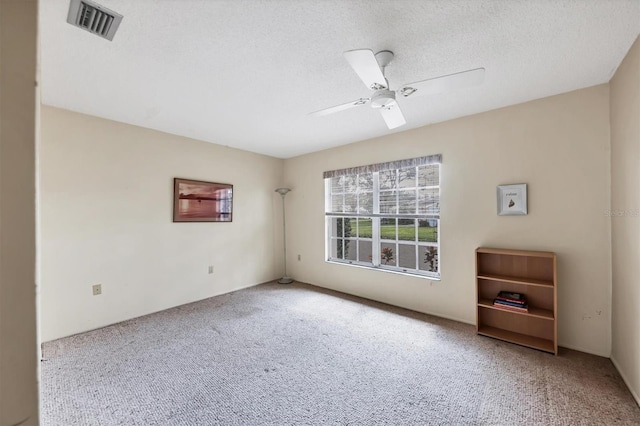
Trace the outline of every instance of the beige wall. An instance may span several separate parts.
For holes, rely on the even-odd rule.
[[[616,214],[611,218],[612,226],[612,258],[613,276],[612,299],[612,352],[610,356],[640,405],[640,218],[639,214],[640,208],[640,39],[637,39],[610,83],[611,133],[611,160],[612,178],[611,209]]]
[[[35,124],[36,103],[35,92],[36,64],[37,2],[33,0],[1,0],[0,5],[0,425],[29,424],[38,425],[37,350],[35,276]]]
[[[607,84],[561,95],[307,155],[285,161],[285,183],[293,189],[289,196],[287,229],[290,275],[297,280],[469,323],[475,323],[474,250],[479,246],[514,248],[555,251],[559,257],[559,345],[605,356],[610,355],[610,300],[611,280],[609,219],[604,214],[609,205],[610,191],[609,94]],[[438,153],[443,154],[441,198],[441,258],[442,280],[437,281],[324,262],[324,190],[322,171]],[[529,215],[504,217],[496,215],[496,185],[527,182],[529,191]]]
[[[281,199],[273,190],[281,185],[283,164],[282,160],[44,106],[41,113],[40,187],[41,227],[41,340],[47,341],[274,279],[281,273],[281,248]],[[233,223],[172,223],[173,177],[229,183],[234,184]],[[103,295],[92,296],[92,284],[102,283]],[[214,274],[208,275],[208,265],[214,265]]]

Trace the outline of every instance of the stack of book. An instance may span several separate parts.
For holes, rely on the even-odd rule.
[[[528,312],[528,306],[526,298],[524,294],[520,293],[516,293],[504,291],[500,291],[494,300],[493,306],[498,308],[518,312]]]

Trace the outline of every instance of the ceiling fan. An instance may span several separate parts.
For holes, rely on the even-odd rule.
[[[373,108],[379,110],[389,129],[394,129],[407,123],[400,109],[396,99],[397,94],[403,97],[427,95],[448,92],[456,89],[478,85],[484,81],[485,68],[479,68],[402,85],[398,90],[391,90],[384,72],[386,67],[392,60],[394,56],[393,52],[386,50],[381,51],[375,54],[369,49],[358,49],[344,52],[344,56],[355,72],[369,89],[374,91],[371,96],[310,113],[311,116],[322,116],[352,108],[369,104]]]

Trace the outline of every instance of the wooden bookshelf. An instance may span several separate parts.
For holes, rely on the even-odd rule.
[[[483,335],[548,352],[557,354],[557,261],[555,253],[549,252],[489,248],[477,248],[476,253],[476,289],[477,311],[477,333]],[[526,297],[529,308],[527,313],[504,309],[493,305],[493,300],[500,291],[523,293]]]

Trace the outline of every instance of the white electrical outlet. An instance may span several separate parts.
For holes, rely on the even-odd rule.
[[[93,296],[100,295],[102,294],[102,291],[101,284],[96,284],[92,286]]]
[[[208,268],[208,272],[209,274],[213,274],[214,272],[214,267],[215,266],[211,265]]]

